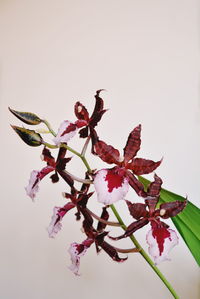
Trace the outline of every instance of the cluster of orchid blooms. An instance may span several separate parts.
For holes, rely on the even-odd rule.
[[[126,260],[128,256],[120,257],[118,253],[138,252],[137,248],[127,250],[118,248],[109,243],[109,239],[117,240],[131,236],[135,232],[148,224],[151,226],[146,238],[149,248],[149,253],[153,258],[156,264],[168,259],[168,253],[178,242],[178,237],[175,231],[171,229],[162,220],[175,216],[184,209],[186,202],[178,201],[158,204],[162,182],[160,177],[154,174],[154,180],[146,189],[137,177],[151,173],[161,164],[161,160],[156,162],[149,160],[135,157],[141,146],[141,125],[135,127],[129,135],[127,142],[124,148],[124,156],[121,157],[120,152],[112,146],[99,139],[98,135],[95,128],[105,112],[104,103],[100,95],[101,90],[97,90],[95,97],[95,106],[91,117],[85,107],[79,101],[75,105],[74,109],[77,120],[73,122],[66,120],[61,123],[57,134],[50,130],[54,136],[53,141],[55,145],[49,145],[41,136],[38,132],[20,127],[12,126],[15,131],[28,145],[35,146],[44,145],[41,158],[47,165],[39,171],[34,169],[31,174],[28,186],[26,188],[27,194],[33,201],[39,189],[39,182],[47,175],[51,173],[50,177],[53,183],[58,182],[60,177],[69,185],[70,192],[62,193],[68,202],[62,207],[54,207],[52,219],[48,229],[49,237],[54,238],[61,228],[63,217],[72,209],[76,209],[75,216],[76,220],[82,220],[83,231],[86,236],[85,240],[79,244],[75,242],[70,245],[69,251],[72,263],[70,267],[74,274],[79,275],[80,257],[83,256],[91,245],[95,243],[97,254],[102,248],[114,261],[121,262]],[[66,157],[67,151],[71,149],[68,145],[69,141],[78,131],[80,138],[85,138],[86,140],[82,153],[79,155],[84,162],[85,157],[84,155],[89,142],[91,142],[91,153],[97,156],[108,164],[112,165],[111,168],[106,168],[99,170],[91,170],[85,159],[87,170],[84,180],[77,178],[66,170],[66,166],[72,158]],[[112,237],[106,229],[107,225],[120,226],[118,222],[109,221],[109,207],[119,200],[123,200],[133,218],[133,222],[126,228],[123,234],[117,237]],[[36,125],[42,122],[48,125],[47,121],[41,120],[36,114],[25,112],[20,112],[10,109],[10,110],[17,118],[30,125]],[[101,216],[98,216],[89,209],[87,205],[89,200],[95,200],[95,192],[89,190],[93,183],[98,200],[103,206]],[[129,185],[144,202],[138,203],[131,202],[125,199],[127,193],[129,189]],[[48,147],[55,148],[60,148],[56,160],[52,155]],[[76,180],[83,183],[79,190],[75,185]],[[97,226],[94,225],[94,219],[98,220]]]

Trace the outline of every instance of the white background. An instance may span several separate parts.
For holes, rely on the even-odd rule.
[[[129,133],[137,124],[142,123],[142,147],[138,156],[155,160],[165,157],[157,172],[163,179],[165,188],[189,198],[194,204],[199,205],[200,119],[199,80],[199,1],[191,0],[150,0],[80,1],[10,0],[0,0],[0,67],[1,71],[0,92],[1,170],[1,238],[0,297],[5,299],[102,298],[172,298],[170,293],[138,253],[130,255],[128,261],[120,265],[114,262],[103,252],[97,257],[93,246],[81,262],[81,277],[77,278],[66,267],[71,264],[67,249],[72,241],[82,242],[84,237],[80,230],[81,223],[74,222],[74,211],[67,215],[63,221],[63,229],[57,236],[55,240],[49,239],[46,230],[51,218],[53,207],[65,204],[60,192],[70,190],[61,182],[53,186],[48,178],[41,183],[36,203],[32,203],[25,193],[24,188],[27,184],[31,170],[40,168],[45,165],[40,161],[41,148],[31,148],[25,145],[10,128],[9,124],[22,125],[20,121],[14,118],[7,110],[8,105],[16,110],[36,112],[41,118],[47,118],[56,130],[63,119],[75,120],[72,107],[78,99],[92,111],[95,91],[101,88],[108,90],[102,94],[108,109],[97,129],[101,138],[122,151]],[[181,238],[179,244],[171,253],[172,261],[161,264],[159,268],[173,285],[181,299],[199,299],[199,268]],[[74,157],[68,168],[76,175],[83,176],[84,170],[80,160]],[[147,250],[145,235],[149,228],[145,228],[135,235]],[[105,165],[97,158],[88,155],[92,168],[101,168]],[[75,138],[70,145],[80,151],[82,142]],[[122,240],[117,247],[128,247],[132,246],[129,240]],[[125,219],[127,213],[122,203],[116,205]],[[90,208],[99,210],[100,206],[93,197]],[[128,197],[131,201],[136,199],[134,192],[130,191]],[[128,216],[126,222],[130,223]]]

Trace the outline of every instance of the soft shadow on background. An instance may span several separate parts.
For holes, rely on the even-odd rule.
[[[12,131],[9,124],[22,125],[20,121],[14,118],[7,110],[8,105],[17,110],[36,112],[41,118],[48,118],[55,130],[64,119],[75,120],[73,104],[79,99],[91,111],[93,107],[95,90],[103,88],[107,90],[102,95],[109,110],[98,127],[98,132],[102,139],[122,151],[129,133],[137,124],[142,123],[142,147],[138,156],[155,160],[164,156],[163,163],[157,171],[164,181],[164,187],[189,198],[194,204],[199,205],[200,145],[199,130],[200,126],[199,79],[199,38],[198,1],[169,0],[115,1],[81,1],[13,0],[0,2],[0,84],[1,176],[1,266],[0,271],[1,279],[0,298],[15,299],[91,298],[131,298],[135,297],[160,299],[172,297],[169,292],[139,255],[135,254],[130,255],[128,261],[119,265],[102,252],[98,257],[92,247],[81,261],[81,277],[77,278],[66,267],[71,263],[67,250],[72,241],[81,242],[84,237],[80,230],[80,223],[75,223],[73,212],[66,216],[63,222],[63,229],[54,240],[48,238],[46,228],[49,224],[54,206],[65,203],[60,193],[67,190],[64,183],[52,185],[49,179],[43,181],[35,204],[26,196],[24,188],[27,184],[31,170],[40,168],[44,165],[40,159],[41,149],[27,147]],[[171,254],[172,261],[161,264],[160,268],[175,288],[181,299],[199,299],[199,268],[181,238],[180,243]],[[80,161],[74,156],[70,169],[76,175],[84,175],[84,169]],[[105,165],[98,158],[90,157],[92,168],[101,168]],[[147,230],[145,228],[136,234],[146,249],[145,236]],[[79,150],[83,141],[74,140],[70,144]],[[130,240],[123,240],[120,246],[131,247]],[[117,207],[122,209],[122,214],[125,218],[127,211],[120,202]],[[133,192],[129,192],[128,199],[133,200],[137,197]],[[91,207],[95,210],[96,204],[94,197]]]

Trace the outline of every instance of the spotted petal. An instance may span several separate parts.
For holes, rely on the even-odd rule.
[[[98,199],[98,201],[106,205],[109,205],[119,200],[124,199],[128,191],[129,186],[127,178],[118,174],[113,170],[115,169],[102,169],[96,173],[94,180],[94,186],[97,193]]]
[[[156,264],[158,264],[166,260],[171,260],[168,256],[169,253],[174,246],[178,244],[178,237],[175,231],[171,229],[164,227],[160,227],[158,228],[153,228],[147,233],[147,237],[146,237],[148,245],[149,245],[149,253],[153,258]]]

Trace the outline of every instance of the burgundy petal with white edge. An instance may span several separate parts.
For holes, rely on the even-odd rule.
[[[160,228],[152,229],[147,233],[147,237],[146,238],[149,245],[149,253],[153,258],[155,262],[155,264],[158,264],[166,260],[171,260],[168,256],[169,253],[174,246],[178,244],[178,237],[175,231],[174,230],[163,227]]]
[[[69,121],[66,120],[62,122],[58,130],[57,136],[53,139],[53,140],[56,145],[60,145],[60,143],[66,143],[76,134],[77,128],[76,124],[73,123]]]
[[[106,205],[109,205],[119,200],[124,199],[128,191],[129,186],[127,178],[117,173],[112,169],[102,169],[96,173],[94,180],[94,186],[97,193],[98,199],[98,201]]]
[[[48,228],[47,227],[48,234],[49,232],[49,237],[54,238],[59,231],[60,231],[62,227],[62,222],[61,224],[62,219],[68,211],[75,207],[75,204],[71,203],[67,203],[63,208],[58,207],[54,207],[52,219],[50,224]]]
[[[86,240],[80,244],[79,244],[75,242],[71,244],[69,249],[68,251],[71,257],[71,261],[72,263],[70,267],[69,265],[69,269],[76,275],[80,275],[79,273],[80,261],[80,257],[84,256],[87,250],[94,241],[92,239],[88,239]]]
[[[35,197],[37,192],[39,191],[39,184],[40,180],[38,179],[39,173],[39,171],[35,170],[34,169],[31,173],[28,186],[26,187],[25,188],[27,194],[33,201]]]
[[[29,183],[27,187],[25,187],[26,192],[29,197],[31,197],[31,198],[33,201],[35,197],[37,192],[39,191],[39,184],[40,180],[44,178],[46,175],[54,170],[54,167],[48,166],[46,167],[44,167],[41,171],[35,170],[32,171],[30,176]]]

